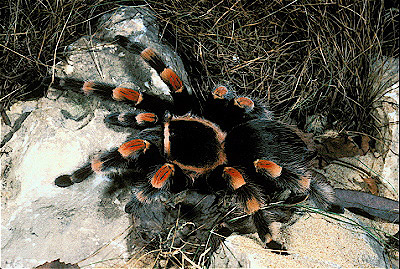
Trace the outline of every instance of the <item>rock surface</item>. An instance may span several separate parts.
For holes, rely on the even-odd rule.
[[[86,162],[89,156],[101,150],[108,150],[124,142],[136,130],[119,128],[109,129],[103,121],[105,116],[113,112],[133,110],[128,106],[98,99],[89,99],[79,94],[49,89],[48,96],[37,101],[16,103],[8,112],[13,127],[2,124],[1,144],[3,153],[1,157],[3,181],[2,196],[2,251],[1,268],[31,267],[60,258],[62,262],[77,263],[81,266],[94,263],[101,266],[110,267],[129,257],[134,246],[130,245],[128,234],[132,219],[123,211],[130,194],[118,193],[109,194],[107,190],[110,184],[107,178],[99,176],[65,189],[54,186],[54,179],[63,174],[69,174]],[[168,99],[169,90],[156,73],[137,55],[133,55],[108,41],[118,34],[128,36],[131,40],[145,44],[155,49],[169,66],[173,67],[184,81],[187,77],[180,59],[172,49],[161,44],[154,17],[150,15],[146,9],[122,7],[114,13],[105,15],[102,19],[94,38],[90,37],[83,37],[70,46],[66,52],[67,62],[56,65],[56,75],[109,83],[116,85],[125,84],[162,95]]]
[[[88,157],[99,150],[107,150],[122,143],[135,129],[109,128],[102,121],[109,113],[133,108],[96,99],[88,99],[78,94],[49,90],[48,98],[15,104],[8,113],[13,124],[11,128],[2,124],[2,187],[1,268],[33,267],[46,262],[58,259],[66,263],[76,263],[80,266],[119,267],[134,257],[135,247],[130,240],[129,229],[132,225],[130,217],[124,213],[124,207],[130,194],[123,192],[108,193],[109,180],[98,175],[68,188],[58,188],[53,184],[55,177],[70,173],[85,162]],[[308,213],[281,235],[291,255],[278,255],[264,249],[256,236],[229,236],[214,258],[214,267],[382,267],[392,266],[382,246],[356,225],[348,224],[317,213]],[[115,34],[125,35],[132,39],[149,45],[162,52],[166,62],[177,70],[183,81],[187,80],[182,63],[171,49],[160,44],[154,18],[144,9],[122,8],[112,14],[108,14],[101,20],[99,29],[94,38],[85,37],[73,44],[67,51],[68,61],[59,65],[60,69],[57,74],[71,77],[101,81],[116,84],[126,83],[168,96],[166,86],[136,55],[130,55],[113,44],[102,40],[111,40]],[[398,164],[398,155],[388,153],[385,158],[369,155],[347,161],[361,162],[398,186],[398,182],[392,173]],[[336,166],[331,166],[324,171],[334,183],[361,189],[362,182],[359,173]],[[347,212],[342,218],[353,224],[380,225]],[[397,225],[382,225],[383,229],[393,235],[398,229]],[[392,144],[394,151],[398,154],[398,129],[393,131],[397,142]],[[390,197],[398,199],[398,188],[389,192]],[[398,118],[398,110],[393,116]]]
[[[108,197],[104,194],[107,184],[107,179],[99,177],[63,190],[54,185],[54,179],[64,173],[70,173],[84,162],[94,149],[109,148],[124,141],[126,134],[116,132],[106,128],[102,122],[106,112],[100,109],[93,111],[93,118],[83,128],[81,122],[65,119],[60,112],[69,104],[62,101],[54,101],[43,98],[36,103],[37,108],[27,117],[22,126],[4,148],[9,152],[2,156],[3,167],[8,171],[3,183],[2,204],[2,267],[30,267],[59,258],[63,261],[75,263],[83,259],[124,231],[130,225],[128,216],[123,212],[123,206],[117,198]],[[120,254],[127,252],[127,244],[119,242],[111,246],[111,250]],[[95,136],[100,132],[102,136]]]

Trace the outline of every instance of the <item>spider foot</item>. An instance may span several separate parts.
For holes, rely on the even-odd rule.
[[[270,249],[275,253],[283,255],[289,255],[286,248],[280,243],[273,239],[274,238],[278,235],[279,231],[275,229],[274,224],[276,224],[279,222],[267,220],[265,215],[262,211],[261,209],[253,214],[253,221],[260,239],[262,240],[265,245],[265,247]]]
[[[265,244],[266,248],[270,249],[271,251],[271,252],[282,255],[289,255],[288,251],[287,250],[285,246],[284,248],[284,245],[276,241],[272,240],[270,242],[266,243]]]
[[[55,179],[55,184],[59,187],[67,187],[72,185],[75,183],[79,183],[81,182],[90,176],[93,172],[93,171],[90,164],[86,164],[86,165],[73,172],[71,175],[64,175],[60,176]]]
[[[57,185],[59,187],[68,187],[74,184],[74,183],[71,178],[71,175],[61,175],[55,179],[55,185]]]

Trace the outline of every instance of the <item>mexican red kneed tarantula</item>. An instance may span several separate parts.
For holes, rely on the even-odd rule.
[[[104,120],[110,124],[143,129],[137,135],[115,149],[96,155],[85,165],[71,174],[58,177],[55,182],[57,186],[66,187],[84,180],[94,173],[103,173],[111,177],[117,176],[126,178],[137,188],[131,200],[125,207],[125,212],[134,214],[141,205],[164,199],[185,190],[194,189],[210,193],[232,197],[232,201],[248,215],[255,226],[261,240],[270,248],[281,248],[280,244],[274,241],[272,225],[276,222],[286,222],[288,213],[277,209],[271,215],[265,207],[273,203],[293,204],[307,200],[324,209],[328,209],[333,202],[333,192],[331,187],[321,179],[313,175],[309,167],[312,154],[302,140],[292,128],[274,119],[272,114],[262,102],[238,95],[230,87],[218,86],[208,93],[204,101],[195,100],[175,72],[166,66],[153,49],[131,42],[126,37],[116,36],[116,42],[131,53],[138,53],[145,62],[155,69],[164,82],[168,85],[173,101],[168,101],[146,92],[101,83],[68,79],[57,79],[55,87],[66,89],[80,89],[86,95],[98,94],[131,104],[138,110],[110,115]]]

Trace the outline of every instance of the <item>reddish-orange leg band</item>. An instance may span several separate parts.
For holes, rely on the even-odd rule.
[[[174,166],[171,164],[165,163],[161,168],[157,170],[154,176],[152,177],[151,182],[152,186],[155,188],[162,188],[167,180],[174,174]]]
[[[149,142],[146,141],[141,139],[134,139],[123,144],[119,147],[118,152],[125,158],[126,158],[136,153],[145,152],[149,146],[150,145]]]
[[[235,99],[234,104],[242,108],[244,108],[253,109],[254,107],[254,102],[250,99],[246,97],[239,97]]]
[[[182,92],[183,88],[183,84],[181,80],[178,76],[172,69],[168,68],[167,68],[163,70],[160,75],[163,81],[171,86],[175,91],[176,92]]]
[[[122,101],[127,100],[135,102],[135,104],[141,103],[142,97],[141,93],[135,90],[127,88],[118,87],[113,90],[113,97],[115,100]]]
[[[220,86],[218,87],[214,90],[213,95],[214,99],[224,99],[226,94],[228,93],[228,89],[227,88],[223,86]]]
[[[232,167],[225,167],[224,169],[224,173],[227,177],[228,176],[230,183],[233,189],[235,190],[246,184],[245,180],[242,174],[236,169]]]
[[[282,171],[282,167],[271,161],[261,159],[254,161],[254,165],[257,171],[264,171],[268,173],[271,177],[275,178],[281,175]]]

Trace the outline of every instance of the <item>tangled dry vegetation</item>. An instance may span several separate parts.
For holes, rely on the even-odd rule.
[[[46,87],[42,82],[56,62],[63,58],[63,48],[81,36],[93,33],[96,19],[120,5],[145,5],[152,9],[160,21],[164,40],[172,44],[184,59],[193,83],[199,89],[207,89],[216,82],[223,82],[236,86],[240,92],[258,97],[267,101],[273,110],[283,117],[294,119],[299,127],[304,128],[306,116],[317,115],[326,119],[327,127],[332,129],[362,132],[376,137],[378,125],[371,112],[375,101],[382,96],[384,87],[378,88],[371,86],[378,80],[382,80],[382,68],[371,69],[371,63],[383,56],[398,56],[398,30],[399,10],[394,1],[314,1],[304,0],[282,1],[254,1],[232,0],[210,1],[151,1],[113,1],[91,0],[48,1],[10,0],[1,9],[1,26],[0,45],[2,65],[0,69],[1,108],[4,121],[6,117],[4,110],[17,100],[25,100],[45,95]]]

